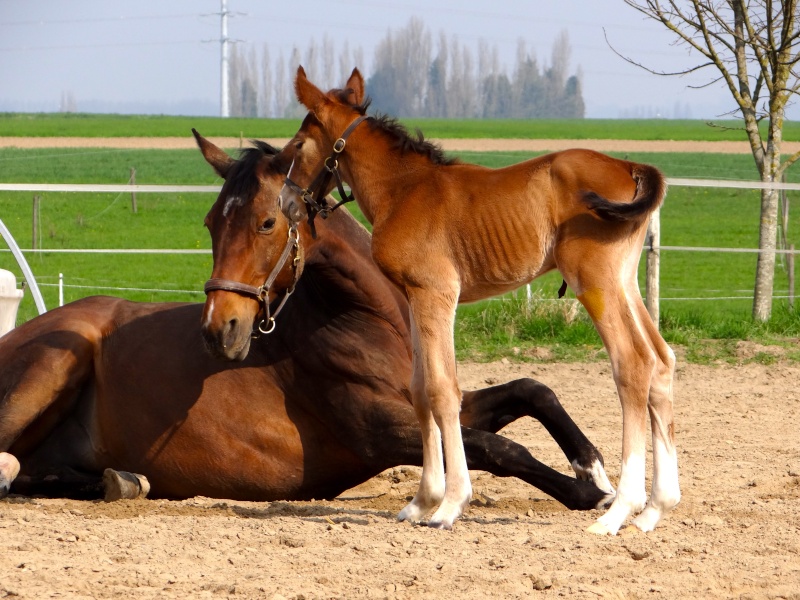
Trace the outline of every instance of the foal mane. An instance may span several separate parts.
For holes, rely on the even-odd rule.
[[[381,131],[393,140],[393,149],[403,153],[414,153],[426,157],[435,165],[449,165],[461,163],[458,158],[448,156],[438,144],[425,140],[422,130],[416,129],[414,135],[410,134],[406,127],[395,118],[385,114],[378,113],[367,121],[373,131]],[[361,104],[352,106],[360,115],[365,115],[372,100],[368,97]],[[341,100],[346,98],[350,90],[335,90],[337,97]]]

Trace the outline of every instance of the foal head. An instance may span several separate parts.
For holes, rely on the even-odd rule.
[[[243,150],[239,158],[234,159],[193,130],[196,140],[205,159],[225,181],[220,194],[204,220],[212,238],[213,276],[206,285],[207,297],[202,318],[202,333],[208,349],[214,355],[231,360],[242,360],[247,356],[254,331],[268,332],[274,325],[269,316],[270,305],[292,290],[302,269],[302,253],[297,240],[297,232],[279,210],[276,200],[291,158],[262,142],[254,142],[254,147]]]
[[[293,222],[298,222],[307,217],[309,208],[313,211],[318,209],[314,202],[324,205],[324,198],[336,185],[337,155],[346,148],[346,140],[353,129],[365,116],[368,102],[364,102],[364,80],[358,69],[354,69],[344,88],[323,92],[308,80],[303,68],[299,66],[295,82],[295,90],[298,99],[309,111],[300,128],[285,150],[290,150],[293,154],[286,185],[281,189],[280,198],[281,211]],[[315,180],[321,184],[317,189],[307,189],[316,185],[311,183],[317,173],[321,175]],[[326,171],[336,176],[322,178]]]

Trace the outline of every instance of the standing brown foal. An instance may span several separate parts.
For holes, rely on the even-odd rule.
[[[408,297],[412,314],[413,367],[412,396],[424,439],[423,473],[418,493],[398,518],[418,521],[433,508],[430,526],[449,528],[470,500],[471,489],[459,425],[460,398],[453,344],[454,322],[457,304],[479,300],[514,289],[556,268],[589,313],[608,351],[623,411],[623,439],[621,473],[616,497],[607,512],[589,530],[615,534],[629,516],[639,513],[633,523],[644,532],[653,529],[663,514],[680,501],[672,403],[674,355],[648,317],[637,283],[637,269],[649,215],[661,204],[667,188],[657,169],[584,150],[562,151],[496,170],[447,159],[436,145],[409,136],[403,127],[385,117],[367,118],[363,79],[356,68],[344,88],[324,93],[308,81],[301,66],[294,83],[298,98],[310,111],[290,145],[296,154],[280,199],[284,213],[295,221],[327,209],[316,202],[333,186],[321,177],[310,183],[323,168],[349,184],[361,210],[373,225],[372,257],[381,269]],[[645,488],[646,421],[650,413],[654,459],[653,487],[648,504]],[[322,187],[315,199],[305,186]]]

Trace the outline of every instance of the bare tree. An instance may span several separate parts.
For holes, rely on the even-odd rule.
[[[285,115],[289,101],[290,95],[285,63],[284,57],[281,51],[276,61],[275,85],[274,90],[274,107],[273,116],[281,118]]]
[[[228,81],[230,116],[240,116],[242,103],[241,94],[241,85],[244,75],[244,60],[240,55],[238,45],[233,43],[229,58],[229,76]]]
[[[390,114],[408,116],[419,116],[423,114],[427,83],[427,71],[430,65],[431,37],[420,18],[412,18],[406,27],[388,33],[376,48],[373,73],[367,82],[367,89],[377,108]]]
[[[321,51],[315,39],[311,38],[308,46],[306,49],[305,57],[303,65],[307,73],[310,80],[315,81],[321,81],[322,77],[320,73],[320,57]]]
[[[447,112],[447,98],[448,44],[447,38],[443,31],[439,32],[438,51],[436,56],[432,61],[428,69],[427,94],[425,102],[425,116],[432,117],[441,117],[446,118],[450,116]]]
[[[290,93],[283,114],[279,116],[286,118],[301,118],[305,113],[305,109],[296,99],[294,94]],[[292,52],[287,63],[287,73],[295,73],[302,61],[300,51],[296,46],[292,48]]]
[[[744,129],[762,182],[768,184],[780,181],[787,168],[800,158],[800,151],[782,160],[781,152],[783,123],[787,104],[800,89],[797,66],[800,61],[800,14],[797,0],[624,0],[628,5],[650,18],[661,23],[674,34],[679,42],[688,46],[700,55],[700,63],[680,72],[655,71],[627,57],[622,57],[629,62],[659,75],[680,75],[708,68],[715,72],[708,84],[723,81],[731,93],[737,107],[731,112],[742,114]],[[753,309],[753,319],[767,321],[771,314],[778,218],[779,192],[774,189],[764,189],[761,194],[761,217],[759,235],[759,256],[757,265]],[[765,140],[758,123],[765,118],[767,122]]]
[[[272,117],[272,110],[273,84],[269,47],[265,44],[262,51],[261,74],[259,89],[259,95],[258,112],[259,116],[267,118]]]
[[[365,65],[360,65],[353,62],[350,55],[349,43],[347,39],[345,39],[343,47],[339,55],[339,73],[337,78],[337,82],[343,82],[348,80],[348,78],[352,71],[354,66],[363,69]]]

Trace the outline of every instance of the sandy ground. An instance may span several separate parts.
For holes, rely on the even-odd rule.
[[[449,533],[396,522],[395,516],[417,489],[419,469],[397,467],[332,501],[252,503],[200,498],[178,502],[145,500],[104,503],[10,497],[0,503],[0,598],[265,598],[269,599],[362,598],[779,598],[800,600],[800,366],[778,363],[773,365],[705,366],[679,364],[675,385],[677,431],[683,501],[653,533],[628,532],[615,537],[598,537],[584,531],[601,513],[572,513],[525,483],[473,472],[474,499],[466,514]],[[492,364],[460,364],[459,377],[464,390],[526,376],[537,378],[554,388],[571,414],[603,452],[612,482],[619,477],[622,416],[607,364]],[[600,150],[697,150],[693,142],[657,142],[641,148],[638,142],[557,141],[537,146],[533,142],[484,140],[470,144],[462,140],[446,148],[554,150],[570,146],[594,147]],[[568,474],[570,466],[538,423],[524,418],[502,432],[527,447],[541,460]],[[80,142],[13,139],[11,145],[66,147]],[[223,147],[237,147],[239,139],[214,140]],[[151,147],[153,139],[131,142],[127,147]],[[193,139],[186,137],[174,147],[193,147]]]
[[[747,141],[732,142],[677,141],[607,140],[588,139],[578,140],[500,139],[444,139],[436,141],[447,151],[556,151],[571,148],[585,148],[607,152],[703,152],[737,154],[751,154]],[[194,139],[188,135],[184,137],[146,138],[54,138],[42,137],[34,138],[0,137],[0,147],[45,148],[93,147],[98,148],[137,148],[184,149],[196,147]],[[247,144],[247,138],[222,137],[210,137],[211,141],[217,146],[225,148],[237,148]],[[800,151],[800,142],[783,141],[783,153],[792,153]],[[284,146],[288,138],[266,138],[265,141],[277,147]]]
[[[197,498],[184,501],[139,500],[110,503],[36,499],[13,497],[0,502],[0,598],[296,598],[768,598],[800,599],[800,389],[800,366],[745,364],[738,366],[679,365],[675,385],[677,428],[683,501],[654,532],[599,537],[584,531],[600,513],[571,512],[521,481],[472,472],[474,499],[466,514],[449,533],[397,522],[395,516],[416,489],[418,469],[396,467],[333,501],[253,503]],[[568,410],[604,453],[611,480],[619,477],[620,410],[607,364],[501,364],[460,364],[459,377],[465,390],[529,375],[555,388]],[[505,428],[504,434],[526,445],[541,460],[567,473],[570,467],[539,424],[525,418]]]

